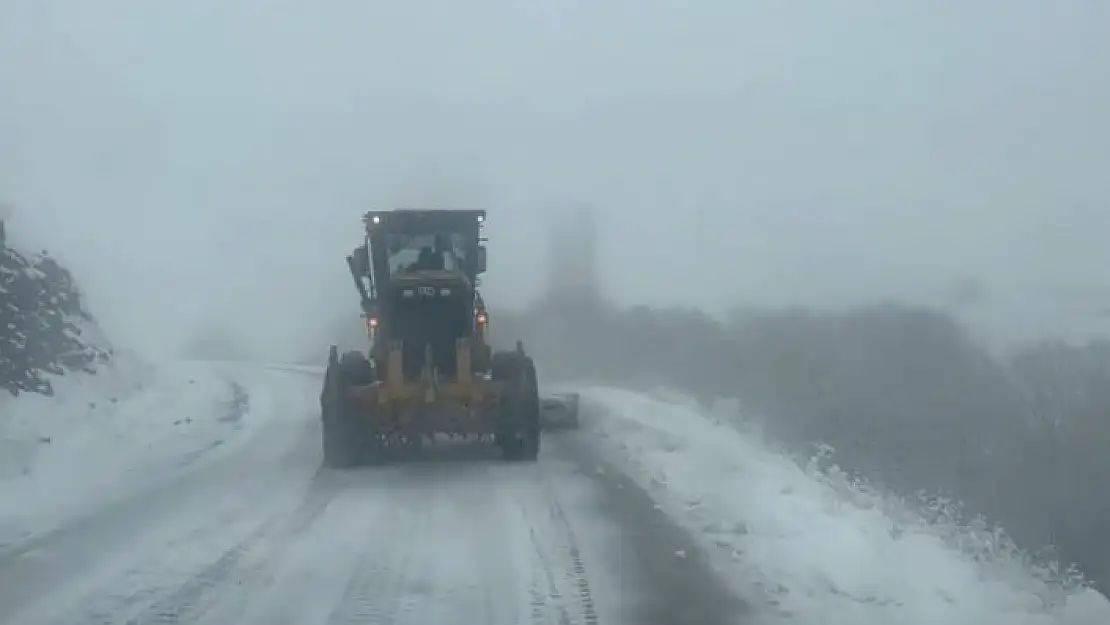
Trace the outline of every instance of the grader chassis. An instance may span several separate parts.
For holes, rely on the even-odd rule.
[[[352,350],[341,354],[337,346],[331,346],[321,395],[324,464],[338,468],[385,461],[409,454],[438,437],[476,438],[497,444],[506,460],[533,461],[538,457],[543,415],[560,415],[553,420],[577,426],[577,395],[540,398],[535,363],[518,340],[513,350],[494,351],[487,342],[489,316],[479,290],[479,280],[486,267],[486,251],[482,234],[485,210],[421,210],[402,209],[364,214],[365,242],[346,258],[358,292],[371,345],[367,353]]]

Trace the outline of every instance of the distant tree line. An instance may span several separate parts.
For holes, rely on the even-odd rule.
[[[71,273],[45,251],[29,256],[7,245],[5,224],[0,220],[0,389],[14,395],[26,392],[50,396],[54,393],[50,378],[70,372],[95,373],[97,364],[107,362],[111,356],[110,351],[88,344],[82,337],[81,323],[93,321],[92,316],[85,310],[81,293]]]
[[[831,445],[837,465],[912,500],[923,492],[947,495],[961,502],[968,519],[977,514],[1001,526],[1025,551],[1075,565],[1102,591],[1110,590],[1110,342],[1097,341],[1080,347],[1052,341],[1026,346],[1003,359],[982,348],[946,312],[895,304],[874,305],[836,314],[802,309],[737,311],[729,320],[718,320],[696,310],[616,309],[588,294],[560,294],[527,312],[493,317],[494,336],[507,341],[520,335],[530,344],[545,379],[570,378],[636,386],[668,384],[707,400],[716,396],[738,397],[748,413],[761,417],[765,432],[807,458],[817,445]]]

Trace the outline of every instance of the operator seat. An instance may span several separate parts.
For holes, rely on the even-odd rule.
[[[431,247],[424,246],[420,249],[417,260],[410,266],[410,270],[419,271],[444,270],[444,260],[442,255],[436,254]]]

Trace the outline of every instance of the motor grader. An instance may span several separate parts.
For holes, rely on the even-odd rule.
[[[494,351],[488,342],[490,318],[480,292],[480,278],[486,269],[485,210],[398,209],[368,212],[363,216],[365,240],[346,260],[358,293],[370,346],[367,352],[349,351],[341,354],[336,344],[330,347],[321,398],[324,464],[337,468],[379,462],[405,455],[438,438],[478,438],[497,444],[506,460],[534,461],[538,456],[543,425],[577,427],[578,396],[574,394],[540,398],[535,363],[518,340],[514,349]]]

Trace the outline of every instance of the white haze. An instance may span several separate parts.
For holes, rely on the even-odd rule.
[[[0,196],[15,208],[12,228],[71,262],[115,339],[153,353],[174,351],[197,327],[217,318],[266,356],[286,357],[322,341],[324,319],[358,311],[341,258],[358,242],[361,210],[403,204],[488,207],[491,211],[491,270],[486,283],[492,305],[521,307],[544,286],[546,212],[584,201],[602,211],[605,283],[622,302],[687,303],[715,310],[742,303],[846,304],[869,298],[929,294],[962,275],[1024,288],[1067,287],[1088,293],[1110,278],[1109,230],[1110,100],[1110,5],[1100,0],[863,1],[829,2],[422,0],[188,0],[6,0],[0,7]]]

